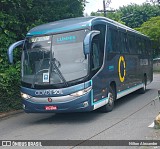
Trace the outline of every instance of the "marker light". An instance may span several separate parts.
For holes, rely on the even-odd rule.
[[[21,96],[23,99],[27,99],[31,98],[31,96],[27,94],[21,92]]]
[[[91,91],[92,87],[93,86],[91,86],[83,90],[81,90],[79,91],[71,94],[71,96],[73,96],[78,97],[86,94]]]
[[[87,101],[83,103],[83,106],[86,107],[89,105]]]

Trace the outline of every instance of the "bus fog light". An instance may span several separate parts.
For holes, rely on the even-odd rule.
[[[86,107],[88,106],[88,102],[87,101],[83,103],[83,106]]]
[[[21,96],[23,99],[27,99],[31,98],[31,96],[27,94],[21,92]]]

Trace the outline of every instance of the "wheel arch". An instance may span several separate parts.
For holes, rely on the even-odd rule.
[[[110,86],[113,90],[114,88],[115,94],[115,99],[117,99],[117,86],[115,81],[111,81],[110,84]]]

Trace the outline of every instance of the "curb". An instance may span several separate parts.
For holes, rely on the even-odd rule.
[[[15,110],[17,111],[12,111],[4,113],[0,113],[0,119],[1,119],[15,115],[25,112],[22,110]]]

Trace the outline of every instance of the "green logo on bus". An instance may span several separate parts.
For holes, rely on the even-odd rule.
[[[64,37],[61,37],[57,38],[57,43],[68,42],[75,42],[76,40],[76,36],[68,36]]]

